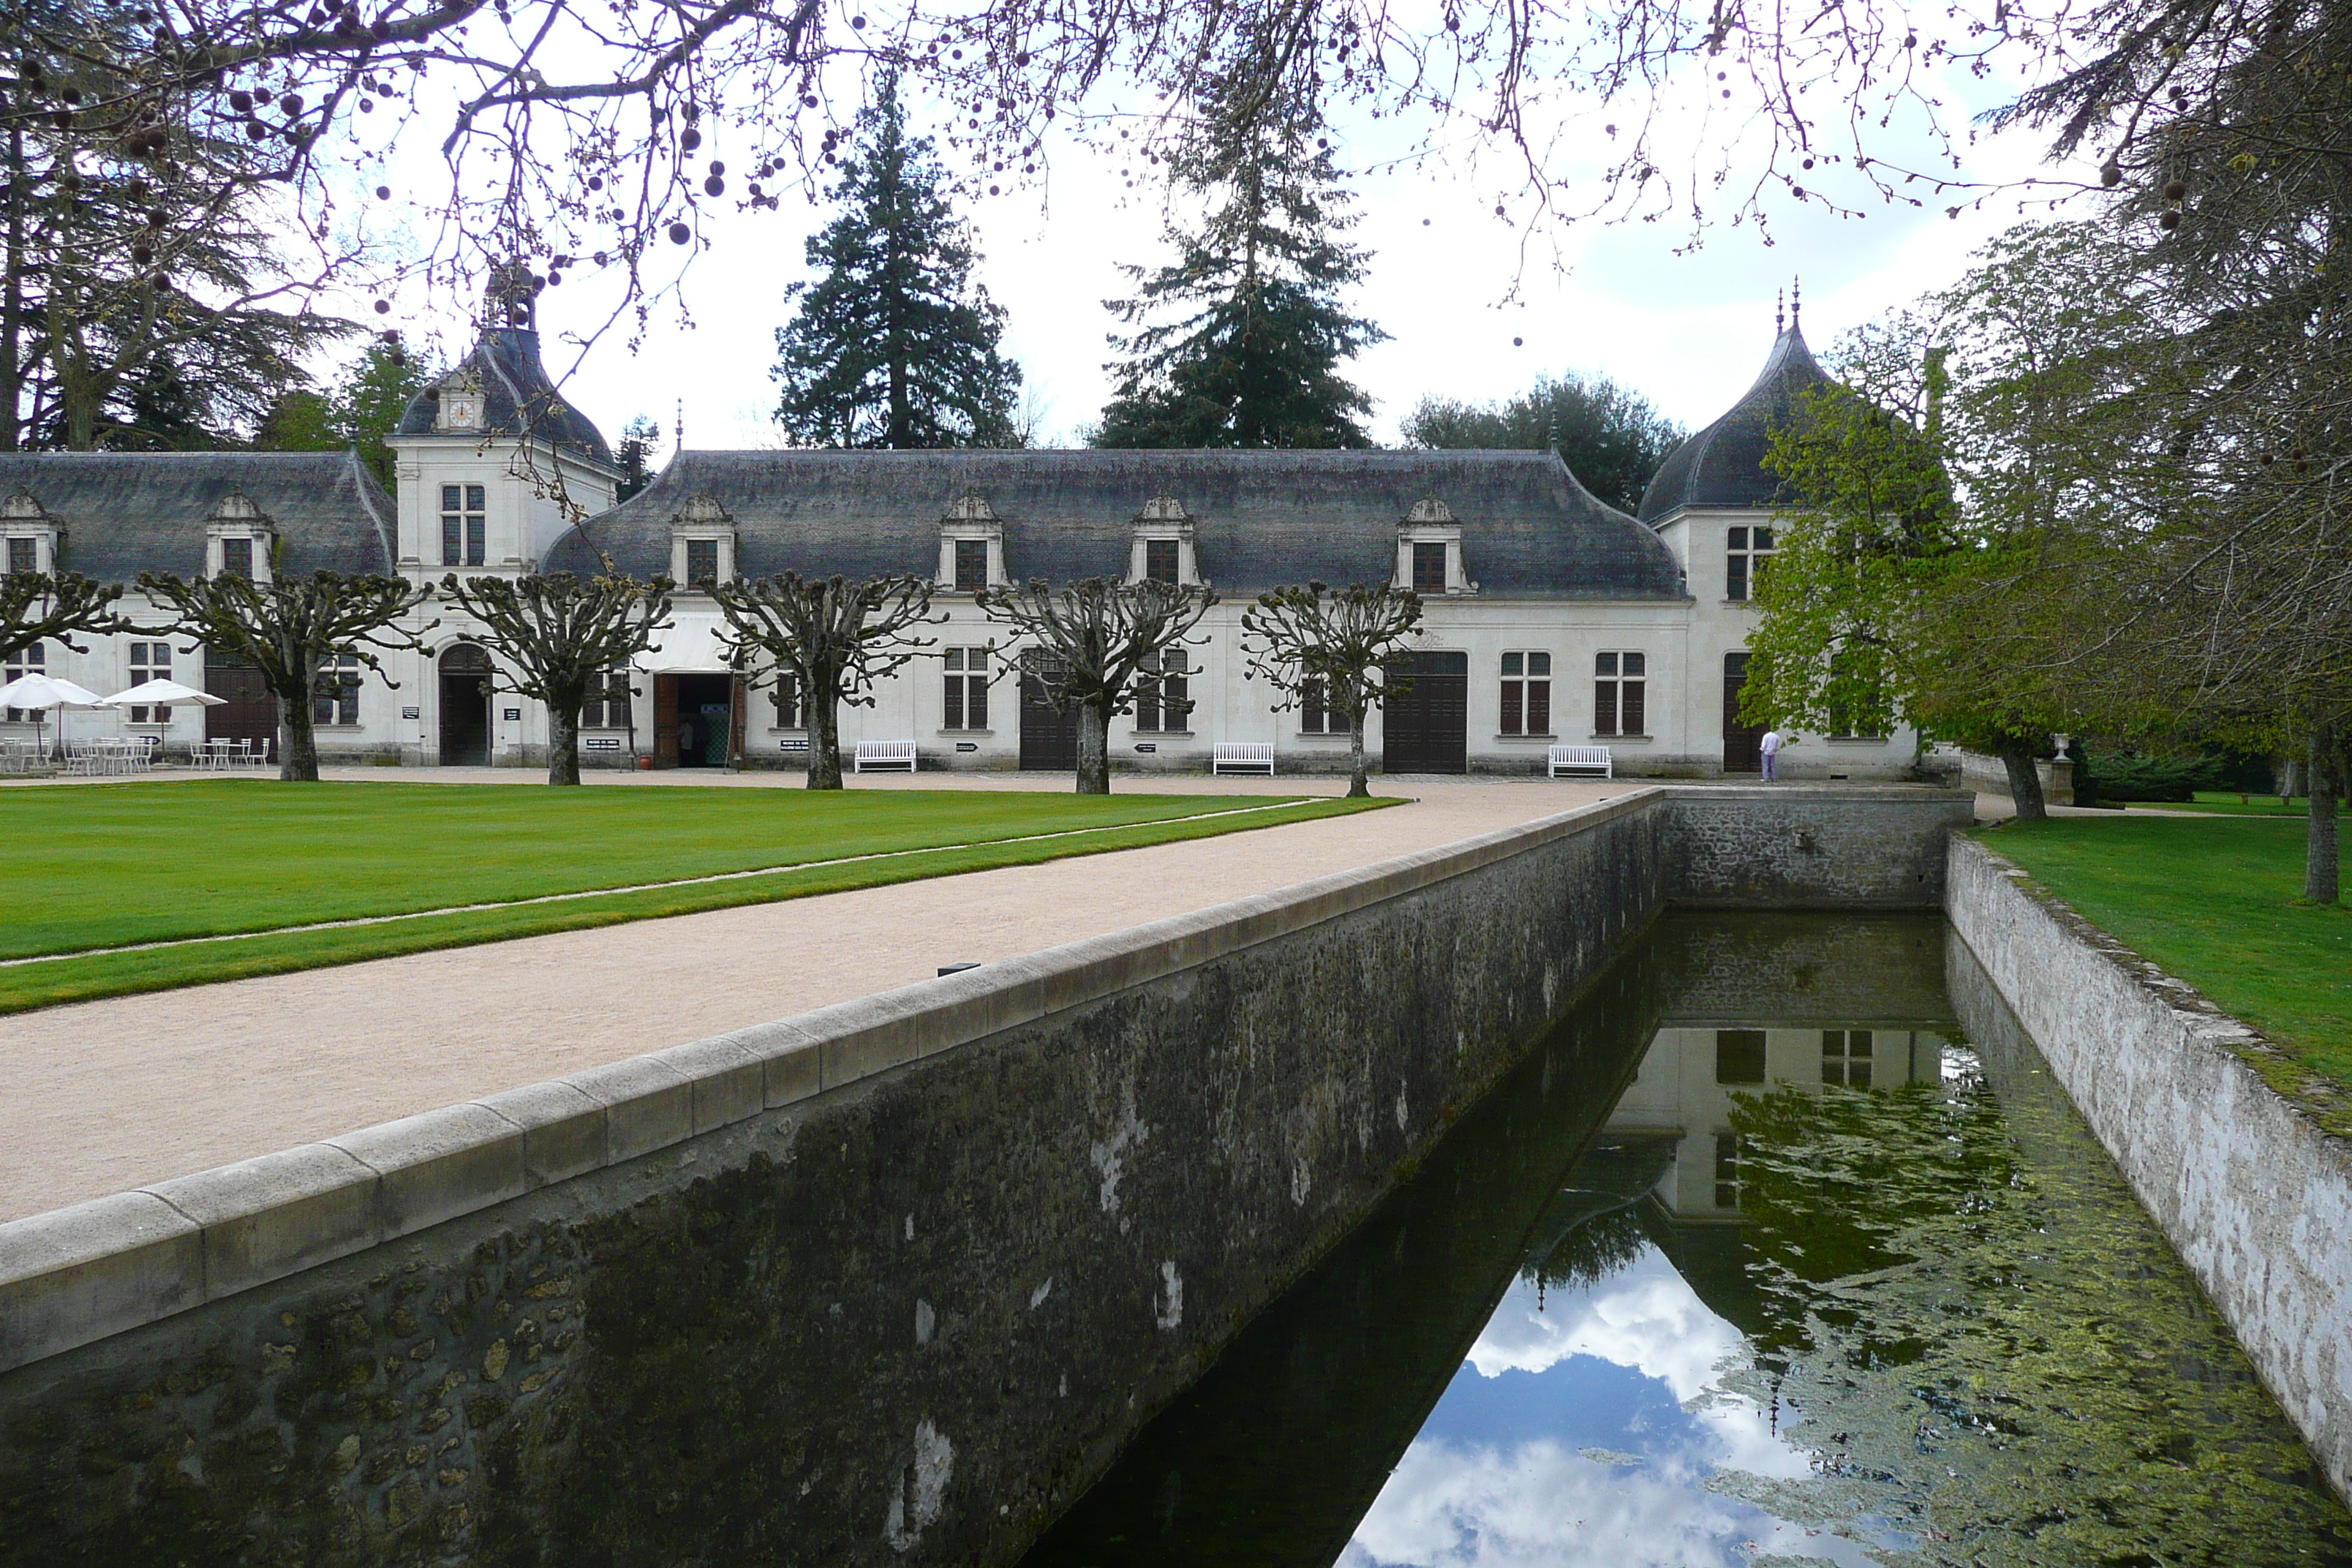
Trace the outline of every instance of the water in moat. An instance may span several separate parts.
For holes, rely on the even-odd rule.
[[[1167,1564],[1519,1565],[1780,1564],[2352,1564],[2352,1522],[2235,1342],[2028,1044],[1965,1038],[1945,993],[1947,930],[1937,919],[1691,915],[1664,920],[1452,1134],[1407,1184],[1259,1320],[1026,1557],[1026,1568]]]

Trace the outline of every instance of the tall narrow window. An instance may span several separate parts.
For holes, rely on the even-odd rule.
[[[950,730],[984,730],[988,728],[988,689],[990,650],[984,647],[955,647],[945,650],[944,728]]]
[[[152,680],[169,680],[172,676],[171,648],[168,642],[134,642],[129,645],[129,680],[133,687]],[[134,705],[130,710],[130,721],[134,724],[169,723],[171,716],[171,707]]]
[[[445,566],[482,565],[486,560],[486,489],[483,485],[442,485],[442,563]]]
[[[1416,543],[1412,546],[1412,586],[1414,593],[1423,595],[1442,595],[1446,592],[1448,544],[1438,543]]]
[[[799,672],[789,668],[777,670],[772,689],[776,728],[785,730],[804,729],[807,719],[803,683]]]
[[[13,537],[7,540],[7,570],[10,574],[32,574],[38,571],[38,541],[28,537]]]
[[[1188,664],[1182,648],[1170,648],[1140,668],[1135,682],[1135,729],[1139,731],[1180,731],[1185,730],[1190,713]]]
[[[629,672],[625,668],[615,668],[606,672],[602,680],[591,686],[588,696],[583,706],[580,722],[583,729],[606,728],[624,729],[630,724],[631,686]]]
[[[1873,1033],[1868,1029],[1822,1030],[1822,1081],[1825,1083],[1857,1088],[1869,1088],[1872,1084],[1873,1058]]]
[[[1642,736],[1646,734],[1646,656],[1642,652],[1603,652],[1596,655],[1593,733],[1601,736]]]
[[[1147,539],[1145,542],[1145,579],[1175,585],[1180,580],[1181,549],[1179,541],[1174,539]]]
[[[1749,600],[1775,548],[1773,529],[1766,526],[1730,526],[1727,535],[1727,600],[1744,601]]]
[[[989,542],[984,539],[959,539],[954,542],[954,588],[959,591],[972,592],[988,586]]]
[[[716,582],[719,574],[719,542],[715,539],[688,539],[686,542],[686,563],[687,581],[689,587],[707,588]]]
[[[362,664],[356,656],[346,654],[322,657],[315,677],[313,718],[315,725],[355,725],[360,722],[359,703]]]
[[[1551,732],[1550,695],[1551,655],[1546,651],[1507,652],[1501,657],[1500,732],[1507,735],[1545,735]]]
[[[1744,1136],[1729,1131],[1719,1131],[1714,1135],[1714,1206],[1718,1209],[1736,1210],[1741,1207],[1745,1184],[1743,1169],[1748,1148]]]
[[[1300,695],[1300,731],[1308,734],[1344,734],[1349,732],[1349,721],[1344,712],[1328,703],[1328,689],[1321,679],[1310,679],[1304,684]]]
[[[222,538],[222,569],[225,575],[242,577],[250,580],[254,575],[254,541],[248,537]]]
[[[7,684],[27,675],[47,674],[45,644],[37,642],[26,647],[9,654],[4,666],[0,666],[0,685]],[[30,710],[11,707],[5,710],[5,721],[11,723],[28,722]]]

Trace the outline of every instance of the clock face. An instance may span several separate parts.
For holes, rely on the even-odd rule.
[[[472,427],[479,423],[479,405],[478,400],[469,396],[450,397],[445,404],[448,424],[454,427]]]

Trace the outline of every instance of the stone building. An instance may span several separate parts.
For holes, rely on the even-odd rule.
[[[1213,586],[1221,600],[1178,658],[1189,713],[1148,706],[1112,725],[1114,763],[1139,769],[1203,770],[1215,742],[1272,742],[1284,773],[1344,766],[1345,727],[1313,709],[1276,711],[1271,689],[1247,675],[1239,618],[1255,594],[1287,582],[1395,583],[1422,592],[1427,609],[1410,694],[1370,721],[1367,750],[1391,772],[1540,772],[1551,743],[1607,744],[1622,773],[1687,776],[1754,770],[1758,732],[1736,717],[1755,579],[1772,551],[1774,478],[1760,466],[1769,424],[1822,375],[1793,322],[1779,332],[1755,384],[1668,459],[1633,518],[1596,500],[1554,453],[1509,451],[684,451],[641,493],[614,505],[618,473],[604,438],[545,374],[526,301],[407,410],[395,436],[396,498],[349,457],[299,454],[28,455],[0,458],[10,566],[129,580],[140,571],[394,570],[415,580],[547,570],[666,573],[679,583],[674,626],[583,716],[583,760],[592,764],[795,766],[807,758],[802,705],[765,672],[730,668],[706,581],[778,573],[929,574],[939,584],[932,647],[842,718],[842,742],[914,740],[926,766],[1068,768],[1076,726],[1021,678],[1022,652],[974,604],[973,589],[1015,580],[1146,576]],[[543,763],[548,726],[539,705],[506,691],[462,614],[444,605],[417,620],[428,651],[386,658],[386,678],[331,672],[317,704],[321,757],[445,764]],[[1790,774],[1885,777],[1910,766],[1912,736],[1804,738],[1782,761]],[[104,693],[155,673],[155,639],[129,635],[40,654],[44,668]],[[268,726],[236,670],[203,668],[214,689],[241,693],[226,709],[126,716],[121,723],[179,742]],[[198,657],[175,653],[171,673],[194,684]]]

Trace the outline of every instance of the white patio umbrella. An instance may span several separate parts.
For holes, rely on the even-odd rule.
[[[0,709],[12,708],[34,710],[37,729],[37,748],[44,748],[41,735],[42,715],[50,708],[65,709],[73,708],[93,709],[106,705],[106,700],[75,683],[41,674],[28,674],[0,688]]]
[[[116,708],[141,706],[223,706],[226,700],[169,679],[161,678],[146,681],[102,700],[104,705]]]

